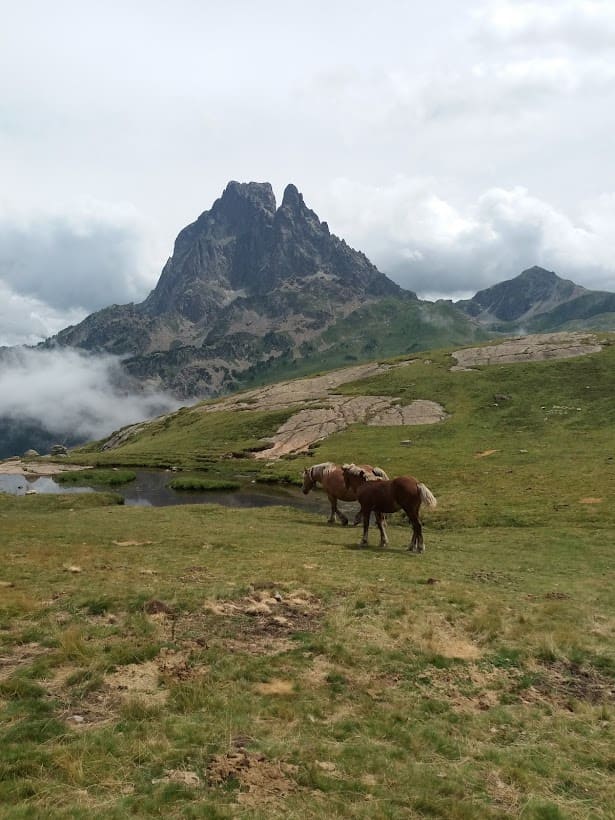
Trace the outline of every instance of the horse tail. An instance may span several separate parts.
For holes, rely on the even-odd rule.
[[[437,499],[425,484],[418,483],[417,487],[418,489],[421,501],[429,507],[437,507]]]
[[[389,480],[389,477],[385,471],[381,468],[377,467],[373,467],[372,470],[374,476],[376,476],[381,479],[385,480]]]

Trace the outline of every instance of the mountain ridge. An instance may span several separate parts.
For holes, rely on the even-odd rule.
[[[167,389],[182,398],[208,397],[297,372],[312,373],[319,369],[382,356],[401,355],[421,349],[480,342],[504,334],[591,327],[594,320],[601,330],[615,327],[615,293],[591,291],[536,265],[517,276],[477,292],[473,298],[459,302],[419,300],[413,291],[403,289],[373,265],[367,257],[330,232],[328,224],[312,211],[295,185],[287,185],[279,206],[270,183],[230,181],[212,207],[180,231],[155,287],[142,303],[108,306],[43,342],[44,347],[67,346],[119,355],[126,371],[144,386]]]
[[[521,272],[518,276],[477,292],[472,298],[457,302],[456,306],[484,327],[494,331],[519,330],[525,329],[527,333],[563,329],[567,321],[590,318],[596,315],[615,312],[615,294],[604,291],[592,291],[569,280],[561,278],[554,272],[536,265]]]
[[[88,316],[80,324],[64,329],[44,345],[74,346],[98,352],[108,352],[127,357],[125,367],[137,377],[187,396],[209,394],[233,387],[240,373],[263,359],[277,358],[320,333],[362,305],[389,296],[416,301],[416,294],[403,290],[378,270],[367,258],[330,232],[327,224],[308,208],[295,185],[288,185],[278,208],[270,183],[242,183],[231,181],[209,211],[204,212],[177,235],[172,256],[167,260],[156,287],[141,304],[111,306]]]

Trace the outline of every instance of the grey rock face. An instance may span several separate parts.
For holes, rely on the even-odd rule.
[[[363,255],[329,232],[329,228],[305,203],[295,185],[288,185],[278,209],[271,184],[230,182],[211,209],[181,231],[156,287],[142,304],[110,307],[89,316],[77,326],[63,330],[46,345],[67,345],[128,356],[124,366],[135,377],[169,388],[183,396],[212,394],[233,384],[233,374],[260,360],[281,355],[325,330],[329,325],[361,305],[387,295],[413,297],[387,278]]]

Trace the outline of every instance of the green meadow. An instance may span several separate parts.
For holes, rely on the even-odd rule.
[[[152,422],[119,449],[102,451],[96,442],[73,455],[75,461],[100,467],[171,466],[207,481],[298,482],[304,465],[327,460],[378,463],[391,475],[413,473],[438,497],[438,508],[424,511],[425,555],[406,551],[411,529],[397,516],[389,521],[390,548],[380,550],[375,528],[368,549],[358,549],[359,528],[326,525],[326,517],[286,507],[232,510],[209,504],[159,508],[124,507],[114,493],[0,498],[0,818],[176,817],[181,818],[526,818],[533,820],[613,818],[615,802],[615,492],[615,343],[606,334],[603,352],[574,359],[478,368],[470,372],[451,372],[448,351],[421,353],[412,364],[338,388],[341,393],[439,401],[450,415],[444,423],[414,427],[353,426],[317,444],[309,455],[266,463],[251,456],[291,413],[287,411],[204,412],[200,405]]]

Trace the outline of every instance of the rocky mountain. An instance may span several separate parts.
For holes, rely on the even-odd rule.
[[[523,333],[591,327],[597,329],[615,327],[615,293],[588,290],[541,267],[535,266],[524,271],[518,276],[478,292],[470,299],[457,302],[456,306],[486,329],[496,332],[510,332]]]
[[[295,185],[288,185],[278,208],[271,184],[230,182],[214,206],[178,234],[172,256],[165,265],[156,287],[143,303],[108,307],[93,314],[44,343],[115,353],[125,357],[125,369],[141,381],[169,389],[182,396],[212,395],[242,382],[242,376],[255,367],[277,359],[302,357],[301,346],[317,338],[332,325],[358,309],[386,297],[416,304],[416,294],[403,290],[382,273],[363,255],[335,236],[306,204]]]
[[[180,232],[156,287],[141,304],[111,305],[42,343],[46,346],[67,346],[121,355],[126,373],[145,387],[164,388],[183,398],[214,396],[234,389],[359,361],[410,353],[416,350],[477,342],[501,334],[515,334],[563,329],[615,327],[615,294],[589,291],[538,266],[528,269],[515,278],[478,292],[472,299],[456,303],[420,301],[413,292],[402,290],[365,257],[330,232],[327,224],[308,208],[295,185],[288,185],[278,207],[271,184],[230,182],[211,208]]]

